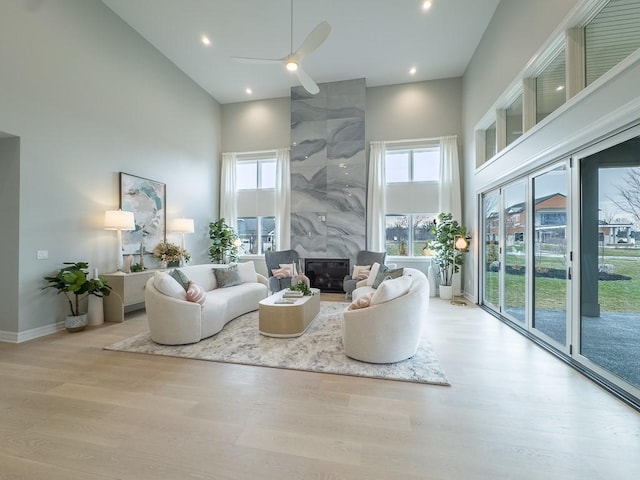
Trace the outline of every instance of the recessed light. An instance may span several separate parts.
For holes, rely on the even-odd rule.
[[[559,85],[556,89],[556,91],[560,91],[564,90],[565,86],[564,88],[564,85]]]
[[[432,1],[430,0],[425,0],[422,5],[422,9],[425,10],[425,11],[430,9],[432,5]]]
[[[248,87],[245,90],[246,93],[250,95],[252,94],[252,89]]]
[[[417,68],[415,66],[410,68],[409,72],[411,75],[415,75],[416,71],[417,73]]]
[[[201,37],[201,41],[204,45],[208,46],[211,45],[211,42],[207,35],[202,35]]]

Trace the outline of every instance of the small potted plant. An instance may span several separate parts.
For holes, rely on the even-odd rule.
[[[427,248],[433,252],[440,274],[440,297],[444,299],[449,299],[453,298],[453,287],[452,285],[454,273],[460,272],[459,271],[464,259],[462,251],[455,249],[455,242],[458,237],[466,237],[466,228],[458,223],[453,217],[451,213],[441,213],[430,227],[434,238],[427,242]]]
[[[94,295],[98,297],[108,296],[111,292],[111,288],[106,281],[100,278],[88,279],[88,263],[84,262],[65,262],[66,267],[61,268],[55,276],[45,276],[44,278],[49,284],[42,288],[54,288],[58,290],[58,294],[63,293],[66,297],[71,311],[71,315],[66,317],[65,326],[69,332],[73,332],[83,330],[88,323],[86,313],[80,313],[80,302],[90,295]]]
[[[162,269],[168,266],[180,266],[184,262],[188,262],[191,258],[189,253],[186,249],[174,244],[166,242],[161,242],[155,247],[153,252],[154,256],[160,260]]]

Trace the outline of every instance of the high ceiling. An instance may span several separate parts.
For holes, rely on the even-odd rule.
[[[432,7],[424,12],[421,0],[294,0],[293,21],[293,50],[297,48],[316,25],[325,19],[333,28],[326,42],[303,61],[304,70],[318,83],[366,77],[367,87],[462,76],[500,0],[432,0]],[[222,104],[252,100],[290,96],[290,87],[299,85],[297,77],[280,65],[252,65],[235,62],[229,57],[236,56],[278,58],[286,56],[291,51],[291,0],[102,0],[105,4],[217,100]],[[209,37],[211,45],[206,47],[201,41],[203,34]],[[416,73],[410,76],[409,69],[416,66]],[[253,89],[251,96],[245,92],[246,87]]]

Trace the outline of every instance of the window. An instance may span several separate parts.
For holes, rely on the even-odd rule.
[[[433,238],[430,227],[437,214],[393,214],[386,216],[386,228],[385,237],[386,251],[388,255],[399,256],[422,256],[427,241]]]
[[[506,145],[510,144],[523,134],[523,97],[521,93],[517,98],[506,110]]]
[[[594,18],[585,28],[585,45],[586,85],[589,85],[640,47],[640,3],[636,0],[611,0]]]
[[[238,235],[242,242],[240,254],[251,255],[249,254],[259,255],[276,248],[275,238],[276,156],[275,152],[260,152],[262,153],[237,154],[236,177],[238,191],[237,200],[237,225]]]
[[[275,157],[245,160],[239,154],[236,169],[236,178],[238,190],[262,189],[274,189],[276,185],[276,164]]]
[[[267,251],[272,251],[275,247],[275,217],[238,217],[238,235],[242,242],[241,254],[262,254]]]
[[[566,102],[566,93],[565,89],[566,83],[566,62],[565,49],[561,50],[544,70],[536,79],[536,123],[539,122]]]
[[[385,242],[388,255],[413,257],[423,255],[423,249],[429,236],[429,222],[435,218],[435,214],[423,212],[437,212],[439,207],[440,171],[440,141],[417,141],[388,147],[385,153],[386,195],[386,212],[403,212],[386,215],[386,225]]]
[[[485,131],[485,161],[491,158],[496,155],[497,151],[496,144],[496,122],[493,122]]]
[[[440,171],[440,151],[439,146],[426,147],[409,149],[387,149],[385,157],[385,175],[387,183],[414,182],[435,182],[439,181]]]

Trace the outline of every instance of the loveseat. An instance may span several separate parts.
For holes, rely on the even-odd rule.
[[[194,343],[217,333],[231,320],[241,315],[258,309],[258,302],[267,297],[268,283],[265,277],[256,273],[253,262],[237,265],[239,279],[241,283],[230,286],[220,287],[213,269],[209,264],[180,267],[178,270],[183,273],[183,277],[194,284],[195,292],[199,292],[194,301],[187,300],[187,293],[181,284],[169,275],[170,271],[157,273],[147,281],[145,289],[145,301],[148,322],[152,340],[160,344],[175,345]],[[170,282],[168,276],[176,285]]]
[[[423,326],[429,302],[429,283],[424,273],[414,268],[403,268],[402,278],[385,280],[375,289],[369,285],[358,287],[352,293],[353,303],[343,314],[343,344],[346,355],[357,360],[373,363],[392,363],[404,360],[415,355],[421,340]],[[382,303],[374,304],[375,298]],[[357,309],[358,304],[363,306]]]

